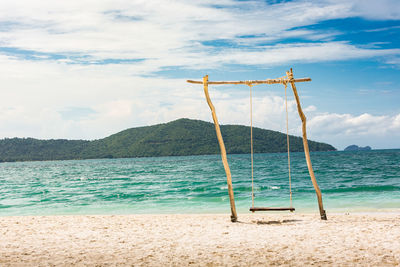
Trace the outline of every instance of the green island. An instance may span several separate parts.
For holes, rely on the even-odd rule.
[[[112,158],[150,157],[165,156],[176,156],[218,154],[220,152],[216,136],[214,125],[208,122],[189,119],[179,119],[172,122],[150,126],[131,128],[101,139],[91,141],[85,140],[70,140],[60,139],[42,140],[31,138],[6,138],[0,140],[0,162],[27,161],[56,160],[81,159]],[[250,127],[238,125],[221,125],[221,129],[228,154],[237,154],[250,153]],[[253,128],[254,148],[254,153],[267,153],[286,152],[286,135],[279,132],[257,128]],[[332,151],[337,149],[328,144],[308,140],[310,151]],[[290,136],[290,148],[292,152],[303,151],[302,137]]]

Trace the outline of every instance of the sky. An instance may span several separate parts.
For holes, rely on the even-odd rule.
[[[210,110],[205,100],[202,86],[186,83],[187,79],[200,80],[208,73],[210,81],[227,80],[257,80],[282,77],[292,67],[295,78],[310,77],[312,82],[296,84],[307,121],[308,139],[329,143],[341,150],[352,143],[361,146],[368,145],[375,149],[400,148],[400,5],[398,0],[245,1],[231,0],[210,1],[126,0],[99,1],[89,0],[56,1],[52,0],[0,0],[0,138],[29,137],[44,139],[99,139],[128,128],[164,123],[181,118],[186,118],[212,121]],[[259,85],[253,87],[253,126],[285,132],[285,88],[281,85]],[[244,85],[226,86],[210,86],[209,90],[221,124],[250,124],[249,88]],[[288,90],[289,134],[301,135],[301,124],[292,92]]]

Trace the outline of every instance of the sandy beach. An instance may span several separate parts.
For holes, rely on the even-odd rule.
[[[328,214],[328,221],[321,221],[317,214],[240,214],[238,223],[231,223],[228,215],[115,215],[77,216],[40,216],[0,217],[0,266],[117,266],[251,266],[281,265],[290,266],[302,266],[306,265],[325,266],[398,266],[400,262],[400,212],[372,213]]]

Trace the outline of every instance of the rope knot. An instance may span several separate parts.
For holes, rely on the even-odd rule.
[[[251,81],[245,81],[245,84],[249,86],[250,87],[254,86],[253,85]]]
[[[284,85],[285,87],[286,88],[289,81],[288,76],[284,76],[279,78],[279,83]]]

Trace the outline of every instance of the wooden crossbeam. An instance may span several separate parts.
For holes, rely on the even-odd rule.
[[[307,82],[311,81],[311,78],[299,78],[297,79],[273,79],[259,80],[239,81],[208,81],[208,84],[216,84],[214,85],[223,84],[243,84],[247,85],[264,84],[280,84],[286,82]],[[203,81],[201,81],[187,80],[188,83],[199,84],[203,84]]]

